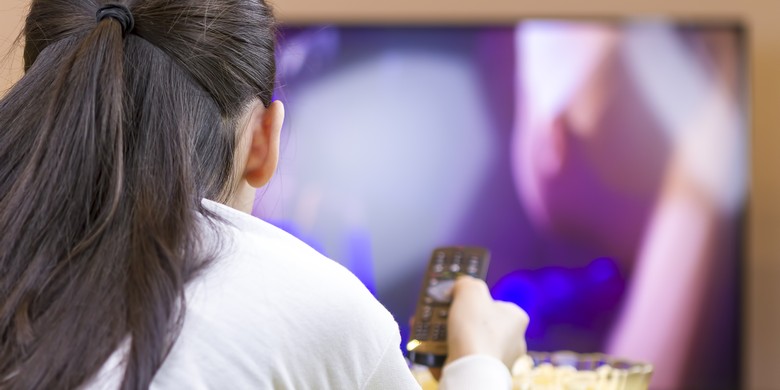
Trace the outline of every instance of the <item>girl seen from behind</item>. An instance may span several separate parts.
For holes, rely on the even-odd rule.
[[[398,327],[392,317],[349,272],[288,235],[250,215],[255,189],[267,183],[276,169],[284,107],[272,100],[275,78],[275,21],[270,7],[259,0],[147,0],[106,2],[93,0],[33,0],[25,27],[25,75],[0,102],[0,389],[95,388],[413,388],[417,387],[400,353]],[[528,319],[516,306],[491,300],[484,283],[464,278],[456,283],[448,340],[451,352],[440,383],[445,388],[510,387],[508,365],[524,351],[523,333]]]

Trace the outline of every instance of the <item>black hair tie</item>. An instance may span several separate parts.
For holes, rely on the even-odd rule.
[[[135,22],[132,13],[127,6],[119,4],[108,4],[101,7],[97,12],[96,18],[98,23],[107,18],[112,18],[116,20],[121,24],[123,31],[123,37],[133,31]]]

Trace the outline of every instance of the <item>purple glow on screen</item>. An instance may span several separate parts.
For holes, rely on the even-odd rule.
[[[278,59],[281,89],[276,94],[288,107],[279,173],[259,194],[255,214],[276,223],[351,270],[394,315],[405,338],[426,263],[435,246],[474,245],[487,247],[493,253],[487,281],[495,298],[516,303],[529,313],[528,346],[535,350],[601,351],[655,364],[654,387],[661,389],[699,385],[708,389],[733,388],[737,382],[738,264],[746,183],[747,139],[740,29],[733,26],[713,26],[546,21],[522,23],[515,27],[292,28],[283,30]]]

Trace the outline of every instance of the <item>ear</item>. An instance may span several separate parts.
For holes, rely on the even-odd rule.
[[[258,188],[266,184],[274,174],[278,164],[280,135],[285,113],[283,104],[279,101],[274,101],[268,108],[260,104],[253,110],[245,131],[250,132],[251,140],[243,177],[251,187]]]

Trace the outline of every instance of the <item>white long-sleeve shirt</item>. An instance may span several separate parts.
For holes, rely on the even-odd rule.
[[[229,222],[209,239],[220,240],[224,248],[221,257],[188,286],[186,292],[186,312],[181,331],[170,353],[153,380],[152,389],[419,389],[401,353],[399,328],[392,316],[347,269],[320,254],[291,235],[259,219],[226,206],[206,200],[204,205]],[[484,356],[461,358],[445,368],[439,388],[456,389],[508,389],[512,386],[509,371],[499,360]],[[107,363],[87,389],[117,388],[124,373],[121,348]]]

